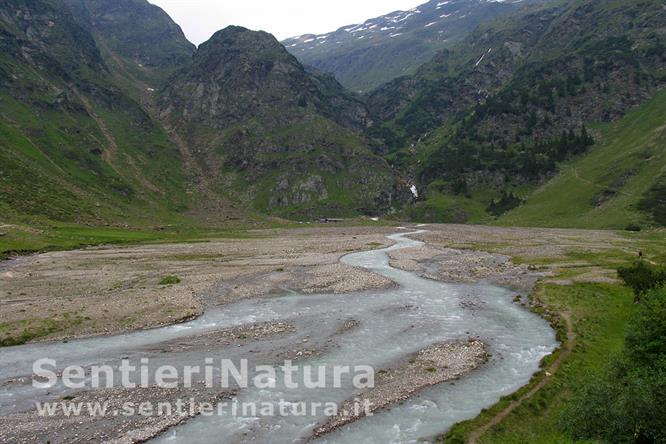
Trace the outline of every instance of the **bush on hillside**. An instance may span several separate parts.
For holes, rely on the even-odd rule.
[[[176,276],[171,276],[171,275],[165,277],[161,279],[159,285],[165,286],[170,285],[175,285],[181,282],[180,278]]]
[[[498,217],[515,208],[523,204],[523,200],[517,196],[512,192],[507,193],[505,190],[499,200],[492,199],[490,203],[486,210],[490,214],[494,216]]]
[[[625,228],[626,231],[633,232],[638,232],[642,231],[642,227],[640,225],[632,223],[629,223]]]

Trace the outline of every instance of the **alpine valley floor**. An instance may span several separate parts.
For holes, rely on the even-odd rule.
[[[483,317],[498,310],[519,316],[512,322],[541,332],[545,341],[517,378],[482,407],[504,399],[472,421],[454,426],[448,436],[455,441],[472,437],[482,442],[527,439],[538,427],[557,438],[556,420],[578,375],[602,365],[606,351],[621,347],[626,320],[633,309],[631,292],[618,283],[614,269],[642,251],[648,260],[662,261],[666,238],[663,232],[630,233],[604,231],[512,228],[446,225],[394,227],[320,227],[258,231],[243,239],[222,239],[196,243],[144,244],[47,253],[17,258],[0,264],[2,318],[0,332],[6,344],[41,341],[37,344],[6,348],[2,360],[44,349],[69,356],[73,344],[95,341],[112,351],[105,359],[132,353],[187,359],[204,349],[234,350],[235,357],[251,353],[257,361],[344,359],[354,360],[354,355],[340,355],[348,341],[383,352],[375,340],[403,344],[377,362],[385,375],[408,375],[415,371],[431,372],[431,367],[418,368],[419,355],[450,361],[436,373],[450,369],[451,377],[424,379],[423,387],[404,394],[407,406],[426,408],[451,378],[463,378],[451,390],[463,390],[467,381],[479,379],[501,359],[502,330],[474,328],[442,318],[439,309]],[[205,418],[94,418],[74,430],[68,418],[40,421],[27,404],[30,377],[6,361],[3,393],[2,439],[30,442],[39,439],[78,441],[147,439],[187,420],[164,437],[178,438],[184,430],[196,430]],[[149,388],[103,394],[107,399],[162,400],[185,396],[215,402],[236,393],[194,389],[189,393]],[[378,427],[405,411],[388,398],[375,417],[357,421],[361,424],[371,421]],[[479,357],[459,347],[478,347],[474,341],[489,348],[489,363],[457,363],[454,356]],[[363,425],[345,425],[321,440],[362,437]],[[450,427],[437,425],[438,409],[430,410],[432,422],[415,436],[431,439]],[[560,349],[548,357],[554,343],[532,310],[555,326]],[[88,400],[92,393],[53,391],[52,399]],[[417,286],[444,285],[441,297],[431,294],[423,300]],[[388,322],[364,342],[362,333],[379,318]],[[330,321],[318,323],[308,312],[318,312],[317,305]],[[544,371],[529,379],[544,355]],[[114,339],[125,332],[126,344],[114,344]],[[513,399],[522,401],[499,418]],[[446,336],[437,334],[442,325],[452,328]],[[394,440],[400,441],[411,435],[404,430]],[[157,327],[195,319],[181,326]],[[274,316],[281,311],[304,316]],[[475,417],[473,408],[459,419]],[[411,235],[386,237],[393,232]],[[362,346],[356,353],[369,354]],[[189,325],[194,331],[182,333]]]

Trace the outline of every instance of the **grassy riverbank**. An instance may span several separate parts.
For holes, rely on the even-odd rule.
[[[210,226],[188,220],[182,220],[171,224],[157,225],[134,224],[123,226],[106,226],[84,225],[50,221],[41,219],[27,222],[4,221],[0,220],[0,260],[13,256],[52,251],[73,250],[90,246],[151,243],[175,243],[208,241],[218,239],[241,239],[267,235],[258,233],[262,230],[294,228],[309,226],[328,226],[315,223],[300,223],[274,218],[257,219],[227,222]],[[394,221],[377,221],[366,218],[353,218],[338,221],[330,225],[337,227],[381,227],[395,225]]]
[[[633,291],[619,283],[589,282],[577,282],[578,278],[589,276],[591,268],[614,270],[620,265],[635,260],[634,252],[642,251],[648,261],[663,263],[666,241],[663,230],[647,233],[622,235],[626,242],[602,252],[588,251],[575,248],[567,252],[566,257],[556,258],[543,257],[540,261],[532,258],[529,262],[557,270],[556,275],[538,286],[532,296],[539,312],[554,321],[562,347],[553,355],[544,360],[544,371],[534,377],[528,386],[501,401],[474,419],[455,425],[441,441],[448,443],[476,442],[483,443],[561,443],[572,442],[561,426],[562,414],[572,400],[574,390],[591,375],[598,373],[608,365],[609,357],[617,354],[622,350],[629,320],[636,309]],[[567,337],[565,318],[570,320],[573,336]],[[552,373],[548,371],[558,359],[562,364]],[[525,260],[515,256],[516,261]]]
[[[163,242],[188,242],[224,238],[244,238],[249,236],[248,231],[259,228],[273,228],[289,226],[288,222],[270,221],[250,221],[245,224],[226,223],[218,227],[208,227],[188,222],[184,222],[162,225],[129,224],[124,226],[101,226],[73,224],[44,220],[32,220],[26,223],[20,221],[0,222],[0,261],[10,256],[39,252],[69,250],[104,244],[129,244]]]
[[[531,397],[525,400],[497,424],[479,437],[478,443],[539,443],[570,442],[568,438],[560,428],[558,423],[562,412],[571,398],[573,388],[588,375],[601,370],[607,364],[609,354],[618,353],[623,344],[626,325],[633,310],[633,295],[631,291],[618,285],[600,284],[576,284],[572,286],[542,285],[534,295],[551,310],[570,313],[575,335],[572,353],[566,356],[557,372],[548,377],[544,372],[534,377],[530,384],[502,401],[473,420],[456,425],[445,438],[445,443],[464,443],[479,428],[491,421],[513,403],[520,399],[545,378],[548,382]],[[544,363],[545,369],[566,350],[566,328],[564,322],[559,324],[558,336],[564,346],[555,354],[547,358]]]

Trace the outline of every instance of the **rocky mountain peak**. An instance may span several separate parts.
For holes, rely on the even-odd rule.
[[[6,39],[10,40],[9,34],[15,35],[11,39],[13,43],[7,45],[6,51],[16,51],[17,45],[21,47],[22,57],[34,64],[52,69],[58,66],[62,68],[63,72],[76,71],[84,66],[95,71],[100,71],[104,69],[104,62],[91,36],[75,22],[73,16],[61,0],[45,1],[13,0],[3,0],[0,10],[0,30],[8,25]]]
[[[237,26],[230,26],[214,34],[210,40],[200,45],[194,56],[193,62],[195,75],[200,75],[205,78],[213,76],[226,83],[240,82],[250,87],[258,87],[260,79],[272,78],[274,81],[287,82],[293,80],[288,77],[294,75],[302,80],[305,75],[305,71],[298,61],[286,51],[280,43],[270,34],[260,31],[251,31],[245,28]]]
[[[345,126],[359,128],[367,127],[367,112],[364,105],[352,97],[332,78],[306,70],[272,35],[259,31],[253,31],[237,26],[232,26],[219,31],[199,47],[190,63],[178,71],[161,94],[161,102],[169,105],[165,111],[168,115],[180,107],[189,120],[195,116],[202,122],[213,127],[227,126],[232,123],[255,119],[266,119],[278,125],[312,113],[324,115]],[[282,112],[276,113],[276,106]]]

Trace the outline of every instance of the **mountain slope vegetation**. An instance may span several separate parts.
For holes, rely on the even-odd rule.
[[[666,91],[661,91],[649,102],[628,114],[616,123],[606,125],[599,129],[601,136],[597,145],[585,156],[563,165],[560,173],[527,197],[526,203],[501,217],[498,222],[504,225],[561,226],[589,228],[624,228],[634,226],[664,225],[664,205],[666,198],[664,186],[666,174]]]
[[[257,210],[296,217],[317,217],[381,212],[393,205],[395,178],[384,160],[374,154],[363,132],[369,123],[365,105],[345,91],[333,78],[304,68],[270,35],[231,27],[197,50],[184,37],[178,26],[160,9],[143,0],[84,2],[77,0],[9,0],[0,6],[0,101],[0,165],[2,205],[6,217],[36,216],[75,223],[114,224],[182,221],[193,216],[217,223],[230,219],[247,218]],[[202,87],[222,95],[193,103]]]
[[[101,52],[111,70],[128,71],[135,78],[156,87],[179,67],[189,62],[196,48],[185,37],[180,27],[160,8],[142,0],[95,1],[77,0],[66,0],[66,4],[72,12],[76,20],[95,37]]]
[[[625,2],[561,1],[533,6],[506,20],[483,25],[464,42],[451,50],[442,51],[415,75],[395,80],[369,94],[368,102],[372,117],[383,122],[374,131],[387,142],[391,163],[416,177],[428,200],[413,212],[414,217],[432,220],[488,221],[490,210],[503,196],[520,195],[517,199],[503,198],[517,205],[536,186],[556,174],[563,161],[585,155],[598,135],[589,126],[618,120],[629,110],[653,97],[664,86],[664,35],[658,32],[666,21],[666,12],[659,1]]]
[[[143,214],[175,215],[185,204],[178,151],[137,102],[123,94],[110,79],[108,68],[92,36],[78,24],[60,1],[9,0],[0,7],[0,98],[2,105],[0,117],[0,191],[7,213],[37,215],[55,219],[85,222],[114,219],[143,218]]]
[[[0,5],[0,207],[7,220],[34,217],[81,224],[223,223],[272,215],[293,219],[390,214],[421,221],[620,228],[664,224],[666,220],[663,144],[663,87],[666,82],[665,39],[666,10],[659,0],[622,1],[566,0],[518,2],[457,1],[428,3],[421,8],[384,17],[386,27],[375,20],[340,32],[358,37],[404,26],[405,39],[428,41],[434,31],[448,44],[412,75],[395,78],[361,97],[345,89],[334,77],[314,67],[306,67],[271,35],[234,26],[220,31],[197,49],[187,41],[179,27],[160,9],[143,0],[102,1],[62,0],[8,0]],[[372,51],[388,51],[402,36],[381,40],[377,34]],[[370,77],[376,67],[369,61],[364,68]],[[437,13],[441,20],[423,22]]]

